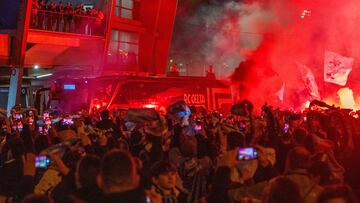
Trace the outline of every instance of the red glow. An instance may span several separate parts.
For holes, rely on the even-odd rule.
[[[340,88],[337,93],[339,97],[340,101],[340,107],[343,108],[357,110],[357,106],[354,99],[353,92],[350,88]]]
[[[306,102],[315,99],[314,89],[319,91],[318,99],[334,101],[329,104],[337,104],[344,108],[356,109],[356,97],[360,95],[360,70],[355,64],[346,84],[353,92],[353,96],[349,97],[348,93],[337,95],[337,91],[345,85],[330,84],[324,81],[324,56],[326,52],[334,52],[342,56],[355,59],[353,61],[358,61],[359,52],[357,47],[352,45],[360,43],[360,29],[355,29],[353,25],[360,21],[360,15],[356,8],[360,5],[359,1],[352,0],[346,1],[331,0],[327,1],[303,1],[271,0],[263,2],[268,6],[265,11],[262,7],[257,7],[255,3],[248,7],[238,7],[253,13],[259,13],[258,16],[245,15],[241,15],[234,21],[224,17],[223,25],[235,22],[240,25],[238,39],[245,38],[256,44],[257,48],[252,48],[249,43],[239,47],[234,43],[227,43],[232,40],[217,32],[215,45],[226,50],[238,49],[238,53],[245,48],[253,49],[253,53],[246,55],[243,60],[238,56],[239,61],[242,61],[235,71],[232,76],[233,88],[237,91],[238,99],[248,99],[254,102],[255,106],[260,106],[266,102],[272,105],[286,108],[303,109]],[[299,65],[308,67],[312,75],[303,78]],[[279,100],[276,94],[285,84],[283,100]],[[262,36],[260,40],[255,36],[241,32],[250,30]],[[217,60],[223,59],[215,56],[216,54],[222,56],[228,53],[217,52],[211,56]],[[268,12],[272,14],[272,18],[267,15],[263,19],[259,16]],[[231,7],[230,11],[237,10]],[[309,78],[313,80],[309,83]]]
[[[0,34],[0,57],[8,57],[9,55],[9,35],[7,34]]]
[[[154,104],[146,104],[142,107],[147,108],[155,108],[158,106]]]

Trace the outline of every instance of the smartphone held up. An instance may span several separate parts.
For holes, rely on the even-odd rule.
[[[237,160],[249,160],[256,159],[258,158],[258,154],[257,149],[252,147],[248,147],[244,148],[240,147],[241,148],[238,148]]]
[[[40,169],[44,169],[48,167],[51,163],[51,161],[49,157],[47,156],[36,156],[35,159],[35,167]]]

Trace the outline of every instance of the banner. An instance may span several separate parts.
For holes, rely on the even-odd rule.
[[[346,85],[348,77],[348,76],[352,70],[353,62],[354,64],[354,59],[352,58],[345,57],[333,52],[326,51],[325,53],[324,70],[324,81],[327,82],[337,84],[342,86]]]
[[[312,100],[317,99],[315,100],[320,100],[321,99],[317,84],[313,73],[310,68],[303,64],[298,63],[298,67],[300,68],[300,72],[303,80],[305,84],[305,88],[306,88],[311,98],[310,99]]]
[[[275,95],[277,98],[278,99],[282,102],[284,101],[284,97],[285,83],[283,83],[283,84],[279,91],[276,92]]]

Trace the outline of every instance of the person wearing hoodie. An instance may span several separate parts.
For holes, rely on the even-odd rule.
[[[308,203],[314,203],[322,189],[320,186],[313,181],[311,174],[306,170],[309,166],[310,156],[310,152],[303,147],[295,147],[287,155],[285,171],[284,176],[288,178],[294,182],[298,185],[303,202]]]

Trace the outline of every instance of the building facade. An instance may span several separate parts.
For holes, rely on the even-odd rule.
[[[0,79],[4,87],[9,86],[9,70],[15,68],[21,69],[17,90],[25,85],[36,86],[33,80],[39,79],[47,75],[67,77],[83,77],[130,73],[161,74],[165,73],[176,12],[177,0],[104,0],[100,1],[84,0],[73,0],[71,6],[65,4],[60,8],[60,0],[49,1],[27,0],[19,0],[19,12],[16,29],[0,30]]]

